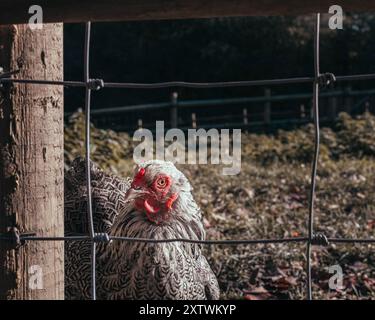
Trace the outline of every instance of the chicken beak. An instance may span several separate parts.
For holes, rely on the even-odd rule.
[[[148,192],[142,189],[139,189],[129,188],[127,192],[126,193],[125,197],[125,201],[129,202],[133,200],[136,200],[140,198],[146,194],[148,194]]]
[[[125,195],[125,201],[128,201],[133,199],[137,196],[135,196],[136,192],[133,188],[129,188]]]

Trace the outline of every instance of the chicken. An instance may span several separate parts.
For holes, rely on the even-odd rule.
[[[188,238],[201,241],[206,237],[200,210],[193,198],[190,184],[185,176],[170,162],[151,160],[138,166],[131,182],[105,173],[92,163],[90,167],[92,179],[92,195],[95,232],[105,232],[111,236],[156,239]],[[216,278],[201,250],[201,245],[183,242],[153,243],[114,240],[109,243],[99,243],[97,247],[97,298],[102,299],[219,299],[219,286]],[[66,175],[65,190],[65,227],[67,236],[77,233],[88,233],[86,206],[85,166],[83,159],[77,159]],[[90,243],[81,241],[67,241],[66,246],[66,299],[90,299]]]

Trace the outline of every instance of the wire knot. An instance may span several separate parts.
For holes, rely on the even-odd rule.
[[[24,237],[33,236],[37,235],[34,232],[22,233],[22,235],[17,227],[12,227],[8,229],[7,233],[4,234],[0,234],[0,239],[5,240],[9,242],[13,248],[18,248],[23,245],[25,244],[25,239],[22,238]]]
[[[311,240],[311,244],[313,245],[328,246],[329,244],[328,238],[327,238],[325,234],[321,233],[314,233]]]
[[[323,73],[318,76],[318,83],[321,88],[326,88],[330,86],[335,82],[336,82],[336,76],[332,73]]]
[[[6,78],[12,75],[19,73],[21,71],[18,69],[6,72],[4,72],[4,70],[1,66],[0,69],[0,79],[2,78]]]
[[[1,83],[1,79],[9,77],[20,72],[20,70],[19,69],[7,72],[4,72],[4,70],[1,66],[0,69],[0,88],[4,87],[3,86],[2,81]]]
[[[95,90],[96,91],[102,89],[104,86],[104,81],[101,79],[89,79],[87,83],[87,88],[91,90]]]
[[[111,241],[109,236],[108,233],[95,233],[93,239],[94,242],[102,242],[109,243]]]
[[[21,241],[21,235],[17,227],[11,227],[7,234],[9,238],[9,240],[12,244],[16,248],[22,245],[23,244]]]

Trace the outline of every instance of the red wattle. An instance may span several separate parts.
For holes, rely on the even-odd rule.
[[[160,211],[160,207],[154,202],[147,199],[144,202],[144,207],[147,212],[147,213],[151,214],[155,214],[159,212]]]
[[[168,210],[170,210],[173,204],[178,197],[178,194],[177,193],[173,193],[168,199],[166,203],[166,206]]]

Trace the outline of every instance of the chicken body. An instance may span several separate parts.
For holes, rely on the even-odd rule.
[[[205,231],[201,220],[201,213],[191,193],[191,187],[185,176],[170,163],[156,160],[147,162],[139,167],[132,182],[105,173],[96,166],[91,163],[92,193],[95,232],[105,232],[112,236],[154,239],[186,238],[202,241],[205,237]],[[219,290],[217,280],[201,250],[201,245],[181,242],[153,243],[122,241],[115,240],[110,243],[98,243],[97,248],[97,298],[102,299],[219,299]],[[88,233],[88,225],[86,209],[87,194],[85,180],[85,167],[83,159],[77,159],[65,177],[65,230],[67,235],[78,233]],[[66,299],[89,299],[91,283],[90,274],[90,243],[81,241],[77,242],[69,241],[66,245],[65,257],[66,275]],[[154,181],[160,182],[160,177],[168,177],[169,187],[159,194],[152,191]],[[147,209],[143,211],[139,203],[144,204]],[[143,175],[136,174],[141,170]],[[135,184],[139,180],[139,185]]]

